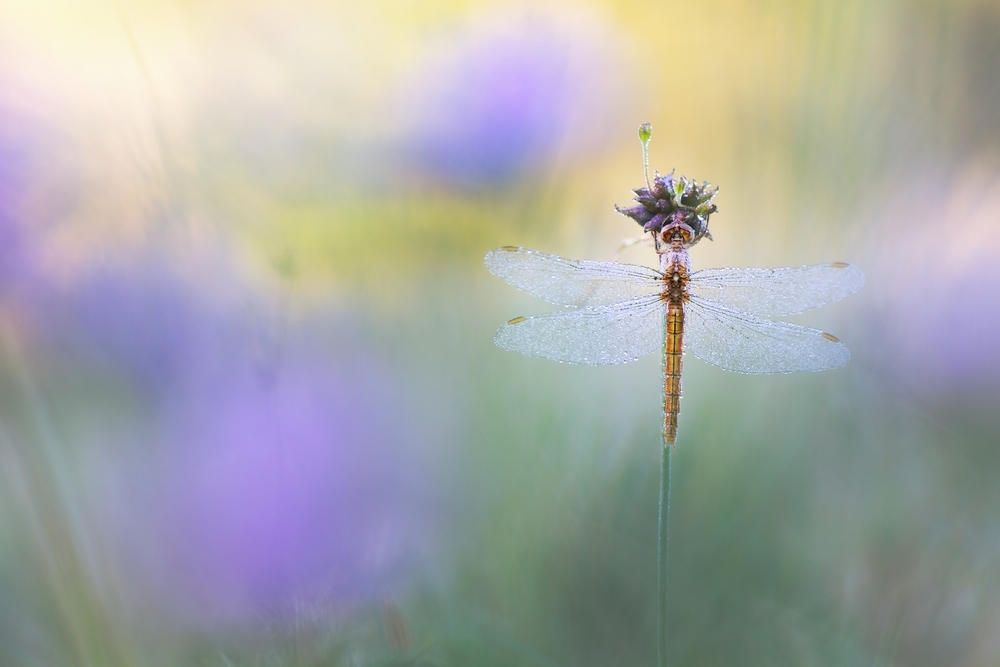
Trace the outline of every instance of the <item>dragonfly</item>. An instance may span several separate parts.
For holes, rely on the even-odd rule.
[[[642,223],[651,236],[660,260],[660,269],[616,262],[569,259],[517,246],[505,246],[488,252],[484,261],[491,272],[513,286],[556,305],[567,307],[557,312],[511,319],[495,335],[495,344],[506,350],[568,363],[595,365],[618,364],[634,360],[659,350],[663,350],[664,445],[675,445],[680,408],[682,355],[686,352],[727,370],[751,374],[768,374],[826,370],[846,365],[851,357],[848,348],[831,334],[813,328],[769,318],[792,315],[832,303],[860,289],[865,277],[858,267],[841,262],[786,268],[718,268],[692,271],[689,248],[708,236],[708,215],[716,210],[707,183],[698,187],[686,179],[656,176],[651,187],[634,190],[639,207],[618,210]]]

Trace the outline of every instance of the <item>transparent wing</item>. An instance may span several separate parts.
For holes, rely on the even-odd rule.
[[[491,272],[516,287],[557,305],[592,307],[624,302],[639,297],[657,295],[664,289],[661,273],[645,267],[620,263],[568,259],[520,247],[506,246],[490,251],[485,258],[485,264]]]
[[[495,338],[496,345],[507,350],[564,362],[597,365],[617,364],[637,359],[661,348],[664,340],[663,317],[665,305],[656,295],[607,306],[590,307],[511,320],[499,329]]]
[[[858,267],[842,263],[834,263],[790,268],[709,269],[693,273],[690,278],[689,289],[690,293],[739,310],[766,316],[778,316],[794,314],[834,302],[858,290],[864,284],[864,275]]]
[[[849,350],[834,337],[819,330],[784,322],[778,322],[762,319],[701,298],[692,296],[685,308],[684,347],[700,359],[728,370],[752,374],[786,373],[802,371],[817,371],[844,366],[850,358]]]

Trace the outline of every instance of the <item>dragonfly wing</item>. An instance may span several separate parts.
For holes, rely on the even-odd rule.
[[[752,374],[788,373],[802,371],[817,371],[844,366],[851,358],[848,349],[834,337],[819,330],[785,322],[778,322],[759,318],[723,305],[692,296],[685,308],[684,347],[700,359],[728,370]]]
[[[693,273],[690,278],[689,289],[690,293],[739,310],[765,316],[778,316],[794,314],[834,302],[858,290],[864,284],[864,275],[858,267],[843,262],[790,268],[777,268],[709,269]]]
[[[515,318],[500,328],[495,337],[495,344],[504,349],[563,362],[597,365],[617,364],[637,359],[662,347],[664,334],[663,323],[665,304],[656,295],[608,306],[590,307],[523,318]]]
[[[491,272],[516,287],[557,305],[592,307],[624,302],[638,297],[657,295],[663,291],[662,274],[646,267],[619,263],[568,259],[520,247],[506,246],[490,251],[485,258],[486,265]]]

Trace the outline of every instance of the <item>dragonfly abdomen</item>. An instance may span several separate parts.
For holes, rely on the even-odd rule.
[[[680,409],[681,385],[681,373],[683,346],[684,309],[682,302],[668,301],[668,305],[665,320],[664,373],[664,436],[665,446],[671,446],[675,443],[677,435],[678,416]]]
[[[664,272],[664,288],[660,298],[667,304],[664,327],[664,443],[668,447],[674,445],[677,435],[681,393],[681,375],[685,305],[689,299],[688,289],[690,260],[685,247],[682,232],[676,231],[670,241],[670,249],[661,256]]]

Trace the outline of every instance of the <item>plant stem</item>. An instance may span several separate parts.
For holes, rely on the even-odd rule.
[[[658,667],[667,667],[668,663],[667,614],[667,604],[669,520],[670,482],[670,459],[672,447],[665,444],[662,453],[658,532],[658,622],[657,629]]]

